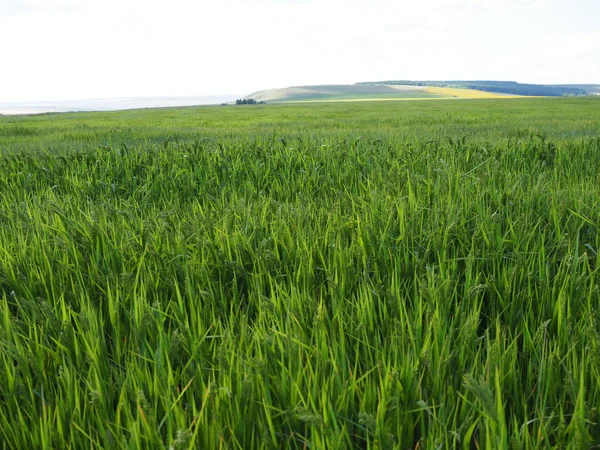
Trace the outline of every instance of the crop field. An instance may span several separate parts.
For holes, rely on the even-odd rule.
[[[479,99],[485,98],[489,99],[510,98],[522,98],[524,97],[510,94],[503,94],[471,89],[453,88],[443,87],[429,86],[425,88],[425,92],[442,96],[447,96],[460,98]]]
[[[599,448],[600,437],[600,102],[596,99],[477,99],[459,100],[232,106],[0,117],[0,448],[7,449],[462,449]]]

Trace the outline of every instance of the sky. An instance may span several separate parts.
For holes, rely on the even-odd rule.
[[[313,0],[0,0],[0,102],[58,101],[103,98],[248,94],[258,90],[299,85],[338,84],[395,79],[425,80],[472,79],[510,80],[533,83],[600,83],[600,0],[594,0]]]

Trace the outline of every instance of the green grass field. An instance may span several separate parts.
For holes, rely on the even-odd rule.
[[[600,444],[600,232],[600,102],[593,99],[460,100],[209,107],[0,118],[0,448],[13,449],[195,449],[418,449],[591,448]]]

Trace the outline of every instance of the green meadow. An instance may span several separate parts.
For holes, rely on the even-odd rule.
[[[537,449],[587,449],[600,444],[600,99],[501,99],[230,106],[0,117],[0,448],[11,449]]]

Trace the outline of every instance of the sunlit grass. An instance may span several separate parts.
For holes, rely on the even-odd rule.
[[[600,293],[599,289],[600,147],[598,101],[516,100],[358,104],[207,108],[0,119],[0,443],[7,448],[327,448],[588,448],[600,442],[598,407],[600,403]]]

